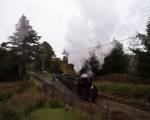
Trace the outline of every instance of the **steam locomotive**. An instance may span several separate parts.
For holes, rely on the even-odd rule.
[[[88,75],[84,74],[79,77],[73,77],[69,74],[63,73],[63,74],[58,76],[57,74],[57,78],[63,83],[70,89],[76,93],[81,98],[88,101],[92,101],[94,102],[98,96],[98,89],[92,84],[92,80]]]

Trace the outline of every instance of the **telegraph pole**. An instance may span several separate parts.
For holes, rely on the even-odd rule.
[[[44,81],[44,76],[45,64],[45,59],[47,55],[48,54],[43,53],[41,54],[42,64],[42,77]]]
[[[45,67],[45,54],[42,54],[42,74],[43,74]]]

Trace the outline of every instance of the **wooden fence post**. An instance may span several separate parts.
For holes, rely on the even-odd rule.
[[[91,94],[90,92],[89,101],[89,120],[92,120],[92,102],[91,98]]]
[[[106,99],[107,108],[106,113],[107,111],[107,119],[110,120],[111,120],[111,112],[109,106],[109,101],[110,100]]]
[[[54,89],[54,85],[52,85],[52,89],[50,90],[52,90],[51,94],[51,98],[54,99],[54,91],[55,93]]]

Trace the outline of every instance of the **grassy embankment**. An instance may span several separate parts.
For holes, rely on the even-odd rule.
[[[60,101],[62,100],[53,100],[44,96],[46,95],[44,94],[43,93],[39,87],[38,89],[32,81],[22,81],[20,82],[4,83],[0,83],[0,120],[87,120],[88,116],[87,114],[83,112],[79,112],[79,110],[76,110],[65,104]],[[100,116],[93,119],[94,120],[101,120],[102,117]]]
[[[150,105],[150,85],[135,84],[131,83],[123,83],[106,81],[94,81],[94,84],[98,87],[99,91],[100,92],[110,95],[118,97],[125,98],[130,101],[134,101],[135,102],[144,104],[149,105]]]
[[[0,120],[19,120],[19,119],[24,117],[25,116],[33,110],[38,107],[42,106],[46,100],[44,96],[38,89],[34,84],[32,81],[20,81],[22,82],[17,81],[19,82],[4,83],[0,83]]]
[[[62,107],[64,108],[41,108],[34,111],[27,117],[24,119],[22,120],[86,120],[88,119],[88,115],[82,112],[77,111],[75,110],[69,109],[66,107]],[[96,117],[91,118],[94,120],[102,120],[104,119],[100,116],[96,116]]]

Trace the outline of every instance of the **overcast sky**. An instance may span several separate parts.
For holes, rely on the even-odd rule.
[[[12,35],[12,34],[15,30],[15,25],[18,21],[22,14],[26,15],[34,29],[42,36],[42,41],[48,41],[53,47],[57,54],[58,55],[60,56],[63,49],[66,43],[65,39],[65,35],[68,27],[68,22],[70,19],[70,17],[79,14],[79,10],[76,4],[71,0],[0,0],[0,42],[3,41],[7,41],[8,36]]]
[[[145,26],[150,15],[150,1],[148,0],[88,0],[0,0],[0,42],[7,41],[8,36],[12,35],[15,30],[15,25],[18,21],[22,14],[26,15],[30,22],[33,27],[33,29],[37,31],[42,37],[41,41],[47,41],[51,44],[55,51],[58,56],[60,56],[64,48],[68,50],[69,52],[78,50],[82,48],[86,48],[94,45],[108,43],[110,39],[111,39],[115,36],[119,39],[123,39],[134,35],[136,31],[144,32]]]

